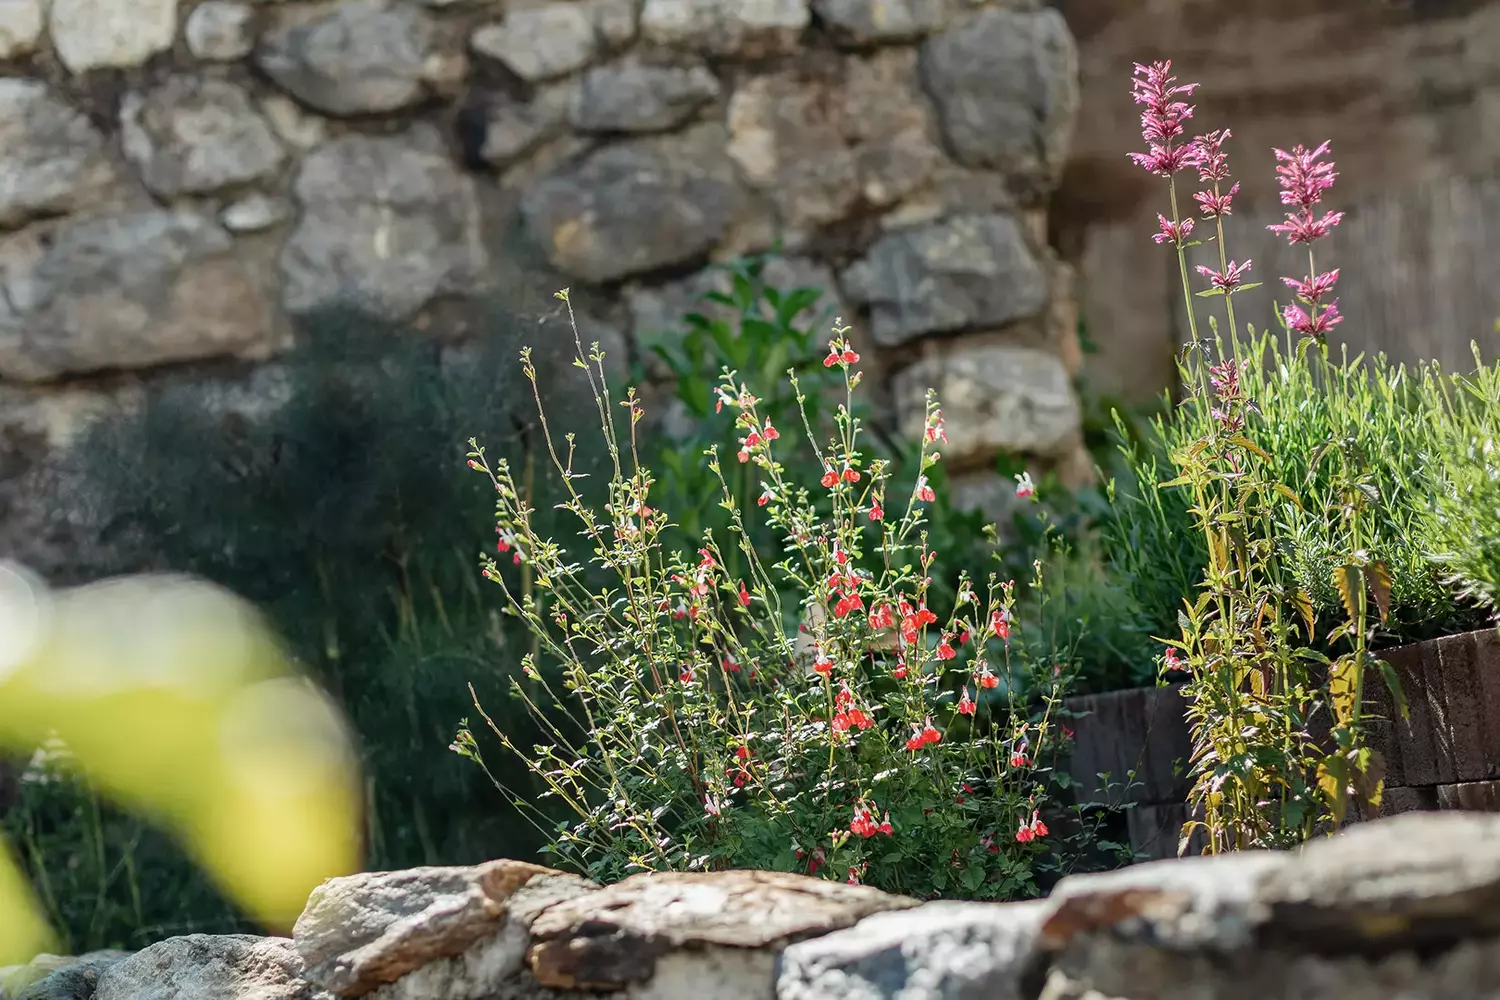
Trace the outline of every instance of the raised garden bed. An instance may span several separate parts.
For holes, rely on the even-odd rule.
[[[1383,683],[1373,680],[1365,697],[1371,743],[1386,760],[1386,791],[1379,814],[1383,816],[1412,811],[1459,810],[1500,812],[1500,631],[1489,628],[1381,651],[1378,656],[1395,666],[1409,705],[1409,717],[1401,720]],[[1132,847],[1146,860],[1176,856],[1181,827],[1187,818],[1188,764],[1191,741],[1180,684],[1157,688],[1143,688],[1068,698],[1065,707],[1074,714],[1075,745],[1066,766],[1074,780],[1078,804],[1125,805]],[[1108,773],[1107,782],[1095,775]]]

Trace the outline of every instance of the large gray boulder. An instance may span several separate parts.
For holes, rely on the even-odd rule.
[[[231,237],[211,219],[190,209],[168,210],[154,208],[108,215],[72,217],[44,230],[36,225],[0,243],[0,376],[33,382],[107,369],[139,367],[236,353],[264,345],[269,335],[269,316],[263,293],[247,263],[237,254]]]
[[[487,257],[479,236],[478,207],[473,181],[455,166],[435,128],[422,123],[403,133],[386,136],[346,135],[327,141],[304,159],[292,189],[302,214],[281,253],[284,309],[295,315],[344,304],[355,305],[392,319],[406,319],[439,293],[469,293],[482,278]]]

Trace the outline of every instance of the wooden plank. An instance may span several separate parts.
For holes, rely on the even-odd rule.
[[[1191,745],[1180,684],[1162,688],[1141,688],[1066,699],[1066,708],[1078,716],[1071,723],[1076,733],[1071,755],[1062,765],[1076,782],[1075,802],[1086,805],[1133,803],[1181,802],[1188,791],[1187,767]]]

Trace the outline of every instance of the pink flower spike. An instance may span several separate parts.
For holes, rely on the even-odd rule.
[[[1146,106],[1141,117],[1143,137],[1149,144],[1166,143],[1182,133],[1182,123],[1193,115],[1193,108],[1176,98],[1189,96],[1200,84],[1194,83],[1177,85],[1175,76],[1171,75],[1171,64],[1169,60],[1148,64],[1135,64],[1132,83],[1132,97],[1135,103]]]
[[[1287,277],[1281,279],[1285,284],[1293,289],[1301,300],[1310,304],[1315,304],[1334,287],[1339,276],[1339,268],[1313,276],[1308,276],[1300,280]]]
[[[1198,203],[1203,216],[1209,219],[1216,218],[1232,214],[1232,199],[1237,194],[1240,185],[1237,181],[1227,192],[1217,194],[1209,191],[1202,191],[1194,193],[1193,197]]]
[[[1212,287],[1227,292],[1231,292],[1243,284],[1243,277],[1251,269],[1252,261],[1248,258],[1242,265],[1233,261],[1229,262],[1225,271],[1221,273],[1201,265],[1196,268],[1198,273],[1208,278]]]
[[[1344,318],[1339,312],[1336,299],[1319,312],[1314,305],[1312,315],[1295,305],[1284,308],[1283,317],[1288,327],[1295,331],[1311,337],[1321,338],[1335,326],[1342,322]]]
[[[1281,189],[1281,202],[1285,205],[1293,205],[1306,209],[1321,201],[1322,193],[1332,187],[1337,176],[1333,161],[1317,162],[1330,152],[1330,144],[1327,140],[1311,151],[1298,144],[1290,153],[1276,148],[1273,153],[1280,164],[1276,169]]]
[[[1195,137],[1192,144],[1195,165],[1199,172],[1199,181],[1204,182],[1220,182],[1229,179],[1227,157],[1222,148],[1224,142],[1233,135],[1230,129],[1222,129]]]
[[[1194,227],[1194,220],[1189,218],[1176,222],[1167,219],[1164,215],[1158,214],[1160,231],[1152,237],[1153,241],[1159,244],[1170,243],[1176,247],[1182,247]]]
[[[1309,208],[1298,214],[1288,215],[1284,224],[1267,226],[1267,230],[1283,236],[1288,240],[1289,245],[1308,244],[1327,235],[1344,218],[1345,212],[1329,212],[1319,219],[1315,219]]]

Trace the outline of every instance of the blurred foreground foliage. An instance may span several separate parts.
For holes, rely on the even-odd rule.
[[[58,771],[88,782],[124,807],[172,834],[212,881],[256,923],[285,934],[303,908],[308,892],[322,879],[356,870],[359,858],[357,769],[346,729],[333,705],[312,685],[293,673],[274,635],[254,608],[220,588],[184,577],[150,576],[118,578],[69,591],[52,592],[19,566],[0,563],[0,749],[28,749],[44,742],[67,749]],[[26,880],[0,840],[0,965],[20,962],[56,945],[46,909],[28,890]]]

